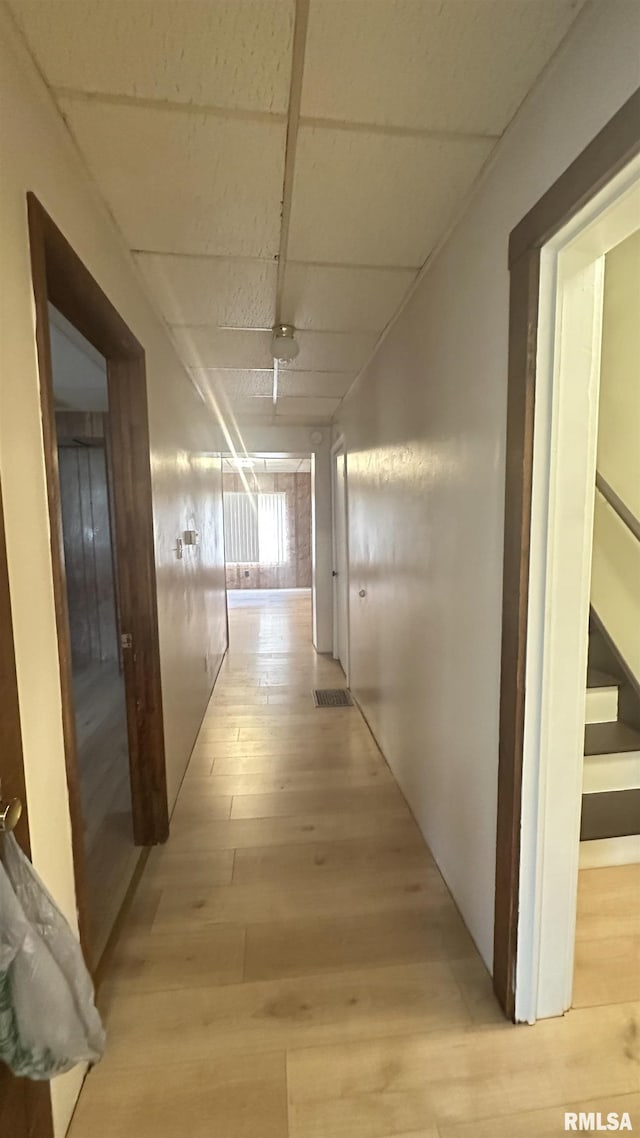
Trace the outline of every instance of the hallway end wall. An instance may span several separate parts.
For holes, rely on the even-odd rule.
[[[160,638],[169,795],[175,798],[226,642],[226,624],[220,459],[211,454],[216,424],[195,392],[160,321],[144,295],[131,257],[90,181],[76,149],[4,7],[0,5],[0,142],[2,173],[0,183],[0,478],[2,482],[27,796],[34,864],[72,925],[77,921],[62,729],[60,687],[28,232],[26,193],[34,192],[146,350]],[[57,1136],[64,1134],[82,1079],[81,1067],[51,1084]],[[198,529],[203,539],[178,562],[174,552],[177,537],[188,528]]]
[[[540,82],[521,108],[464,213],[428,267],[414,294],[340,409],[338,423],[348,453],[351,685],[404,793],[487,965],[492,965],[495,874],[505,443],[509,306],[508,241],[510,231],[631,95],[638,83],[636,46],[640,39],[640,8],[626,0],[588,6]]]
[[[307,472],[253,473],[249,481],[251,492],[285,495],[285,525],[286,559],[280,563],[234,562],[226,561],[226,581],[228,589],[266,589],[311,588],[311,475]],[[246,493],[243,481],[239,474],[223,473],[223,493]]]

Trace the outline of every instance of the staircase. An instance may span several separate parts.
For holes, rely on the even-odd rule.
[[[587,676],[586,714],[581,833],[581,866],[619,863],[640,860],[640,698],[596,616],[592,614],[589,632],[589,662]]]

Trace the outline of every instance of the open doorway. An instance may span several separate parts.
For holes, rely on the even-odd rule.
[[[260,609],[277,606],[285,591],[291,593],[301,620],[307,623],[311,638],[312,524],[311,457],[306,455],[257,453],[240,456],[223,456],[223,475],[226,581],[230,607],[241,605]]]
[[[120,636],[116,558],[113,473],[110,443],[111,433],[106,360],[53,306],[49,305],[50,338],[60,494],[60,504],[71,659],[71,694],[74,712],[90,944],[94,962],[99,961],[138,855],[134,843],[123,651]]]
[[[594,512],[592,545],[585,730],[577,917],[572,1007],[637,998],[640,991],[640,929],[629,925],[628,915],[640,896],[640,321],[640,200],[637,212],[637,228],[604,254]]]
[[[156,593],[145,358],[144,349],[33,194],[27,198],[46,475],[66,770],[80,936],[87,961],[95,968],[128,888],[137,859],[134,847],[162,842],[169,836]],[[121,871],[101,891],[110,891],[108,907],[98,904],[90,871],[87,837],[94,820],[116,814],[120,850],[128,852],[125,860],[115,856],[113,844],[103,854],[111,864],[97,868],[106,877],[117,863]],[[108,666],[111,674],[107,742],[99,744],[82,716],[91,684],[78,679],[89,662]],[[83,787],[82,768],[100,769],[100,752],[111,782],[117,767],[117,788]],[[62,361],[72,346],[81,352],[80,381],[70,383]],[[89,701],[93,709],[105,702],[104,671],[101,677]],[[91,654],[78,648],[79,640],[87,634],[89,610],[93,615]],[[123,738],[122,691],[126,700],[126,745]],[[71,539],[80,512],[84,532]],[[90,406],[90,410],[75,409],[75,400]],[[128,782],[123,772],[128,752]]]
[[[633,464],[640,430],[636,358],[632,391],[616,363],[613,400],[607,372],[606,283],[614,280],[620,255],[626,260],[640,225],[640,139],[634,102],[624,108],[511,235],[511,314],[497,854],[494,987],[509,1016],[521,1022],[561,1014],[573,1006],[576,931],[601,939],[591,955],[592,983],[594,960],[606,970],[607,932],[614,938],[626,920],[629,893],[637,890],[638,865],[632,865],[640,825],[636,704],[631,697],[640,691],[640,528],[634,520],[621,444],[628,431],[634,439]],[[584,875],[598,867],[606,868],[594,923],[583,903],[591,884]],[[640,282],[629,279],[617,293],[634,306],[636,324]],[[611,878],[611,862],[625,862],[618,876],[636,878],[631,891]],[[610,966],[619,970],[619,945]],[[617,488],[602,474],[606,464]],[[623,411],[620,402],[623,387],[628,405]],[[628,950],[637,953],[638,940]]]

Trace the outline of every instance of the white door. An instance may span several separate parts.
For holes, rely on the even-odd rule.
[[[340,663],[348,679],[348,571],[346,505],[346,459],[343,449],[333,455],[332,479],[333,485],[333,588],[334,610],[334,644],[333,655]]]

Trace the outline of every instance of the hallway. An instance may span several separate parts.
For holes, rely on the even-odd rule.
[[[638,1054],[630,1004],[584,1009],[532,1029],[511,1027],[502,1020],[482,964],[411,815],[357,708],[315,710],[311,687],[345,684],[337,664],[311,649],[309,593],[284,591],[230,595],[230,651],[223,665],[174,813],[170,843],[152,852],[100,992],[109,1038],[107,1055],[84,1084],[70,1138],[413,1138],[543,1138],[563,1132],[563,1106],[599,1097],[596,1109],[638,1109]]]

